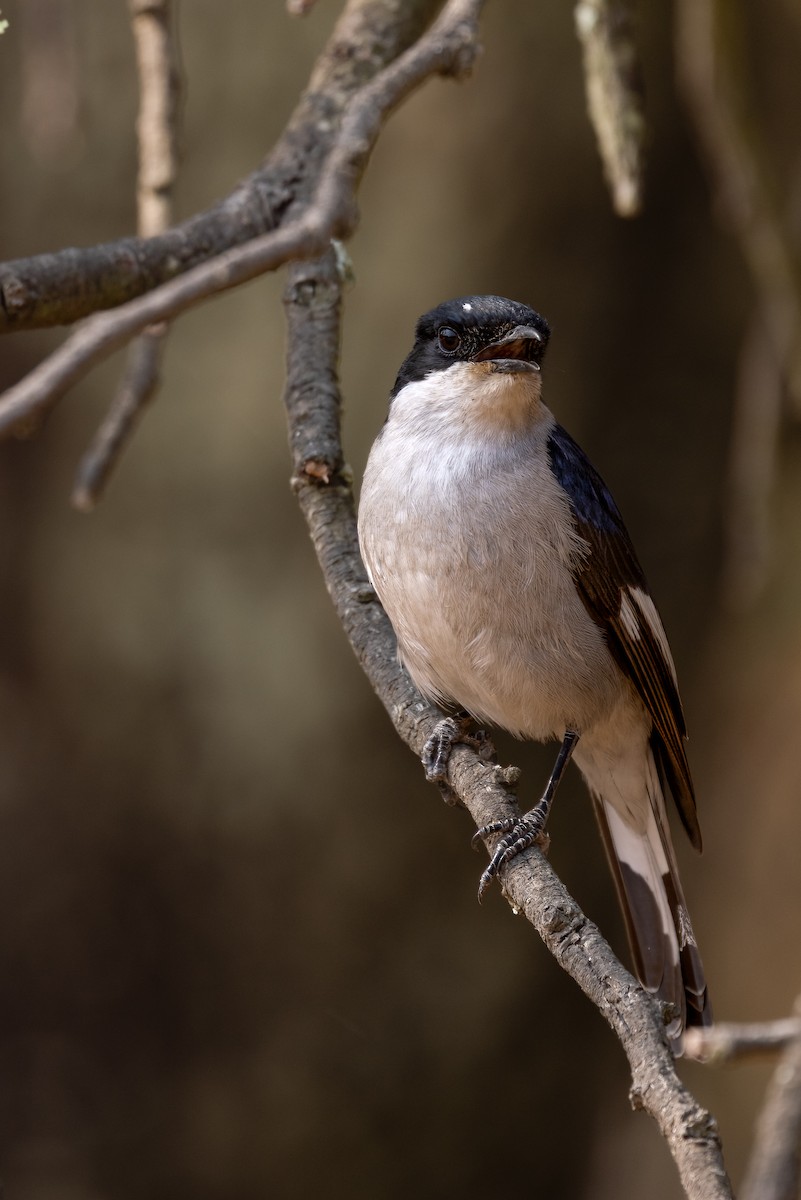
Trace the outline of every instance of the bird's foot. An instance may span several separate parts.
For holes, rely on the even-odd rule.
[[[499,872],[502,866],[536,843],[546,854],[550,840],[544,831],[560,781],[569,762],[579,738],[577,730],[567,728],[556,761],[543,795],[534,808],[524,815],[497,820],[480,828],[473,836],[473,844],[489,835],[500,833],[504,835],[499,841],[479,882],[478,897],[480,902],[486,889]]]
[[[546,853],[550,840],[544,829],[551,807],[542,800],[528,813],[520,816],[510,817],[492,822],[478,829],[472,839],[473,846],[477,848],[477,843],[490,835],[499,833],[503,835],[496,846],[489,863],[479,879],[478,898],[480,902],[486,890],[504,865],[532,846],[537,845]]]
[[[475,729],[472,719],[467,714],[461,713],[456,715],[447,717],[438,722],[423,749],[422,760],[427,780],[439,784],[442,789],[447,788],[448,765],[454,746],[458,744],[467,744],[483,756],[493,752],[490,740],[484,731]]]

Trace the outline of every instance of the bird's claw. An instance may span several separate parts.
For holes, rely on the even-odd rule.
[[[501,868],[525,850],[536,844],[546,850],[550,840],[544,830],[548,810],[539,805],[523,816],[510,817],[492,822],[478,829],[472,839],[472,844],[475,848],[478,842],[490,835],[499,833],[503,834],[493,852],[489,863],[479,879],[478,898],[480,903],[486,890],[499,873]]]
[[[447,785],[448,765],[454,746],[461,743],[467,744],[478,750],[483,749],[488,739],[482,731],[471,731],[472,719],[466,715],[446,717],[439,721],[425,744],[422,755],[422,759],[427,781]]]

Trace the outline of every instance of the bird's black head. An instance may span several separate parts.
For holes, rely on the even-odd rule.
[[[444,302],[421,317],[417,324],[414,347],[402,365],[392,392],[393,398],[406,384],[424,379],[435,371],[446,370],[456,362],[478,363],[487,361],[493,370],[510,373],[539,370],[551,330],[544,318],[526,305],[498,296],[466,296]]]

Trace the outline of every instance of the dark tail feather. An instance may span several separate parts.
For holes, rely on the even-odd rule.
[[[654,783],[645,831],[639,832],[626,823],[614,807],[597,794],[592,795],[596,814],[616,884],[637,975],[645,988],[673,1006],[678,1014],[667,1029],[677,1054],[681,1054],[683,1029],[688,1025],[709,1025],[713,1021],[703,968],[693,933],[679,878],[665,814],[661,789],[654,769]]]

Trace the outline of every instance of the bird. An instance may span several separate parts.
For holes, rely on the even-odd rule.
[[[712,1024],[705,974],[683,894],[666,811],[666,793],[671,793],[690,841],[700,852],[702,841],[685,741],[687,732],[668,639],[618,507],[598,472],[543,401],[542,366],[551,331],[546,320],[528,305],[499,296],[477,295],[446,300],[417,320],[413,349],[402,363],[390,396],[388,416],[369,453],[359,500],[358,537],[368,577],[395,631],[400,662],[424,697],[445,713],[423,755],[429,776],[445,778],[449,751],[472,721],[500,727],[523,739],[559,743],[558,756],[541,799],[528,813],[483,827],[475,837],[502,832],[479,892],[513,856],[540,840],[561,777],[572,759],[586,782],[614,878],[636,972],[644,988],[664,1006],[667,1036],[680,1055],[685,1026]]]

